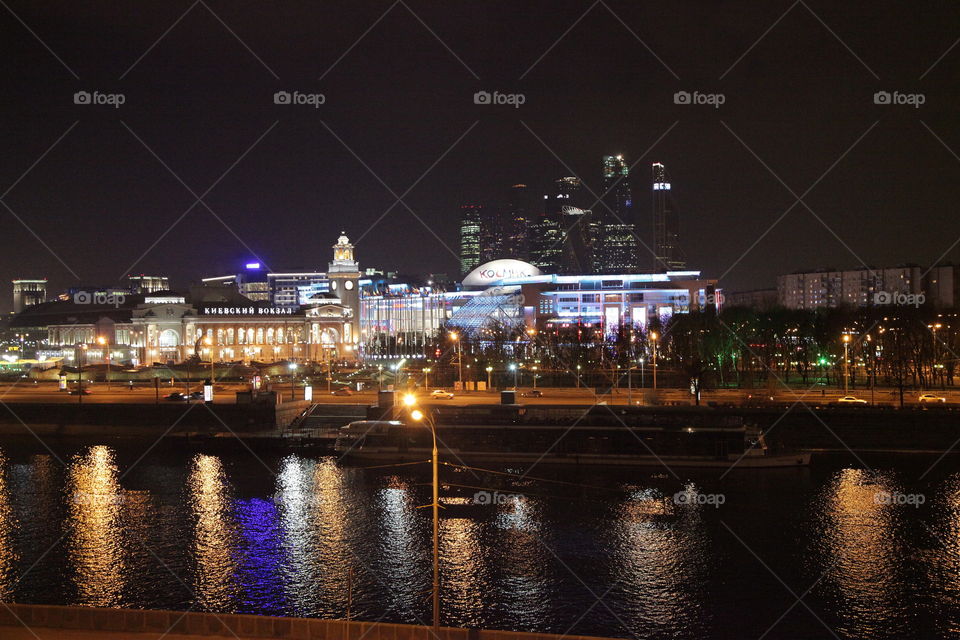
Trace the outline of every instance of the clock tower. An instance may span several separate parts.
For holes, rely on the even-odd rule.
[[[343,231],[334,247],[334,258],[329,264],[327,275],[329,281],[330,291],[340,299],[342,303],[352,311],[352,317],[344,322],[342,333],[342,343],[354,345],[359,342],[360,295],[359,284],[360,273],[358,264],[354,257],[354,247],[350,242],[348,238]]]

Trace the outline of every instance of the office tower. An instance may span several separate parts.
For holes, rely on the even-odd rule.
[[[480,239],[482,206],[475,204],[465,204],[460,206],[460,265],[462,274],[467,274],[480,264]]]
[[[141,274],[139,275],[132,275],[128,277],[130,289],[133,293],[140,294],[155,293],[153,292],[169,290],[169,281],[167,277],[159,276],[148,276]]]
[[[554,183],[552,191],[543,197],[543,210],[533,222],[531,229],[530,254],[530,262],[544,273],[557,273],[563,270],[564,260],[564,247],[567,236],[567,229],[564,225],[564,207],[579,210],[585,206],[582,183],[579,178],[571,176],[558,179]],[[570,224],[578,223],[582,220],[578,217],[567,219]]]
[[[596,270],[601,273],[632,273],[639,270],[639,253],[629,180],[629,167],[622,155],[608,155],[603,157],[601,205],[596,208],[600,238],[598,250],[598,260],[594,262]]]
[[[504,251],[505,222],[501,207],[496,204],[492,206],[486,206],[480,209],[479,220],[479,260],[480,264],[504,257]]]
[[[14,313],[18,313],[22,311],[27,307],[42,303],[46,301],[46,279],[18,279],[12,281],[13,285],[13,307]]]
[[[530,257],[530,245],[534,212],[535,199],[526,184],[514,184],[508,190],[503,209],[504,218],[502,224],[505,234],[503,244],[504,253],[502,257],[508,257],[528,261]]]
[[[663,164],[658,162],[652,164],[652,185],[654,248],[655,255],[654,262],[654,271],[684,270],[686,262],[679,244],[679,218],[672,195],[671,183]]]
[[[563,248],[560,269],[560,273],[579,275],[592,273],[594,269],[594,245],[596,230],[592,211],[566,205],[561,208],[561,224],[564,231]]]

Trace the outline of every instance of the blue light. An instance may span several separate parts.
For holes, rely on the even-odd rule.
[[[251,263],[246,263],[245,267],[249,270],[258,270],[261,268],[261,264],[258,262],[249,262]]]

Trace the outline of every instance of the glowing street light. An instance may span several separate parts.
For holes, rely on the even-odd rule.
[[[848,395],[849,369],[848,349],[851,339],[851,335],[845,332],[842,336],[842,340],[844,347],[844,395]]]
[[[436,433],[436,427],[433,421],[429,418],[419,409],[413,409],[409,416],[416,422],[426,422],[431,431],[432,439],[432,452],[431,456],[432,470],[432,505],[433,559],[432,599],[433,603],[433,627],[435,634],[439,629],[439,616],[440,612],[439,593],[439,512],[438,451]]]
[[[457,332],[450,332],[449,335],[450,339],[456,343],[459,375],[459,387],[461,391],[465,391],[463,383],[463,374],[462,351],[460,337]]]
[[[110,377],[111,370],[110,355],[108,346],[106,338],[103,336],[97,336],[97,343],[103,348],[103,352],[105,355],[107,367],[107,373],[106,378],[107,386],[108,392],[111,387]]]
[[[656,366],[657,346],[658,334],[654,331],[650,331],[649,336],[652,343],[652,354],[651,358],[653,374],[653,390],[656,391],[657,387],[657,370]]]
[[[488,366],[484,369],[487,373],[487,387],[488,391],[492,388],[491,379],[491,375],[493,370],[493,366]]]

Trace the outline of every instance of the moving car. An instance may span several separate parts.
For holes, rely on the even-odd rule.
[[[431,392],[430,397],[436,399],[454,399],[454,394],[441,389],[436,389]]]
[[[178,392],[174,392],[164,396],[164,399],[170,401],[183,401],[187,400],[187,396],[182,393]]]
[[[350,389],[346,387],[342,387],[342,388],[331,391],[331,395],[338,396],[350,396],[354,394]]]
[[[920,403],[945,403],[947,398],[930,393],[924,393],[919,396],[918,401]]]
[[[850,404],[861,404],[865,405],[869,403],[866,400],[857,398],[853,396],[845,396],[838,399],[837,403]]]
[[[74,389],[69,391],[69,395],[90,395],[89,391],[85,389]]]
[[[540,390],[534,389],[527,392],[521,393],[522,397],[526,397],[539,398],[543,397],[543,393]]]

